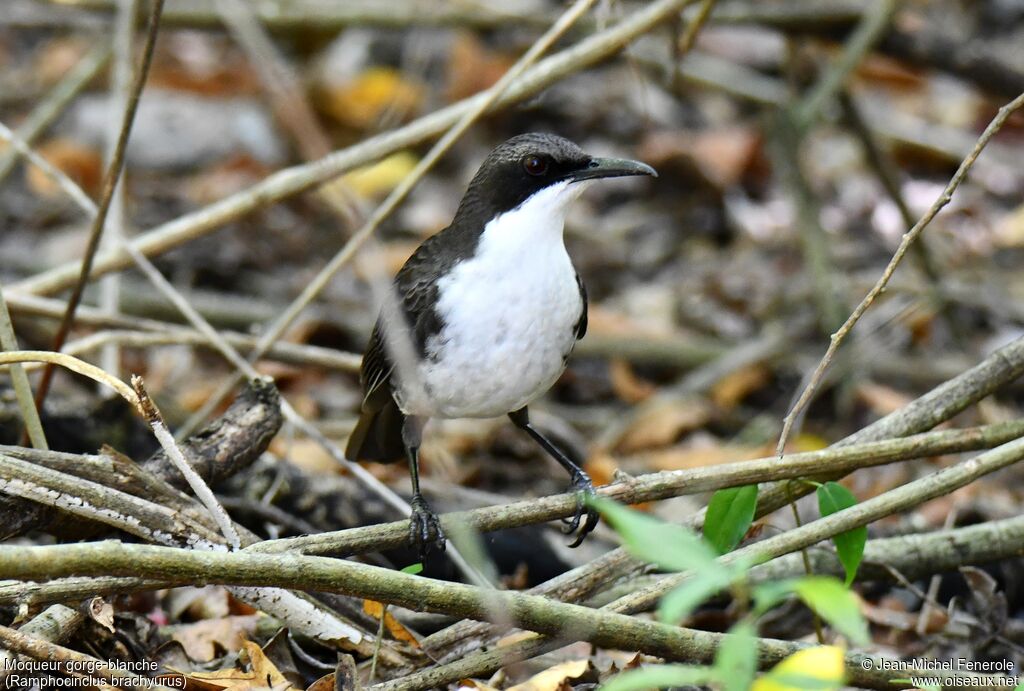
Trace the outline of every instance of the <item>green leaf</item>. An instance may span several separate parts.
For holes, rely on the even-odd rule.
[[[422,572],[424,567],[422,563],[416,563],[403,567],[400,572],[412,575],[416,575]]]
[[[654,665],[637,669],[629,670],[614,677],[601,687],[602,691],[638,691],[642,689],[695,685],[705,685],[716,680],[717,675],[714,669],[707,667],[684,665]]]
[[[714,668],[722,682],[722,691],[748,691],[753,681],[757,666],[758,657],[754,626],[750,620],[742,620],[734,626],[723,640],[716,654]]]
[[[724,554],[734,549],[744,537],[753,521],[756,509],[758,493],[758,484],[722,489],[715,492],[710,500],[706,513],[703,529],[704,537],[716,550],[719,554]]]
[[[686,617],[700,604],[724,589],[728,588],[742,572],[715,564],[694,570],[681,585],[666,594],[659,603],[658,616],[662,622],[676,624]]]
[[[794,592],[796,580],[791,579],[767,582],[759,585],[753,588],[752,594],[755,605],[753,611],[755,616],[760,616],[765,613],[777,604],[789,596]]]
[[[834,536],[832,541],[836,548],[839,559],[843,566],[846,574],[845,584],[849,586],[853,581],[863,557],[867,536],[867,529],[865,525]],[[824,517],[858,504],[856,498],[846,487],[831,481],[819,486],[816,491],[821,515]]]
[[[867,644],[869,640],[867,624],[860,612],[857,596],[834,577],[823,576],[810,576],[797,579],[794,583],[794,590],[803,601],[820,616],[855,644],[862,645]]]
[[[629,509],[613,501],[598,497],[592,497],[587,501],[598,510],[620,535],[627,550],[635,556],[670,571],[722,569],[715,561],[718,556],[693,532],[681,526],[669,524],[637,511]]]

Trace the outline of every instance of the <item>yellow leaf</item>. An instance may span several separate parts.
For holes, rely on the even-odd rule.
[[[832,689],[839,689],[843,684],[845,676],[844,661],[844,649],[834,646],[817,646],[796,652],[782,660],[766,674],[755,681],[751,691],[799,691],[807,685],[799,685],[800,679],[811,680],[820,684],[814,687],[821,690]]]
[[[322,102],[324,110],[342,124],[358,128],[364,128],[378,124],[385,112],[392,111],[404,116],[413,112],[418,108],[423,96],[422,87],[404,79],[399,71],[386,67],[375,67],[367,70],[350,82],[340,87],[328,87]]]
[[[1001,247],[1019,247],[1024,246],[1024,204],[1007,214],[1000,220],[996,224],[995,232],[996,244]]]
[[[397,186],[411,171],[417,163],[417,158],[411,153],[403,151],[395,153],[373,164],[355,169],[344,176],[345,181],[353,192],[364,198],[371,198],[385,195]]]
[[[590,662],[586,659],[580,659],[561,663],[539,673],[520,684],[511,687],[506,691],[556,691],[562,688],[564,683],[573,679],[577,679],[587,673],[590,667]]]
[[[822,450],[828,447],[830,444],[827,440],[819,435],[808,433],[800,433],[787,447],[787,451],[792,452],[806,452]]]
[[[378,620],[383,616],[385,626],[394,639],[409,643],[415,647],[419,647],[419,643],[413,634],[400,623],[394,616],[387,612],[382,603],[371,600],[363,600],[363,611]]]

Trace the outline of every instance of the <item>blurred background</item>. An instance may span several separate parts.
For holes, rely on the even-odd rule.
[[[880,276],[902,236],[934,202],[999,107],[1024,91],[1024,5],[1013,0],[719,1],[690,47],[684,21],[663,23],[611,59],[572,73],[527,100],[503,107],[475,124],[381,226],[367,249],[342,268],[257,368],[274,377],[284,397],[329,438],[343,445],[360,404],[357,363],[379,309],[370,283],[392,276],[421,241],[447,225],[472,173],[492,146],[522,131],[549,131],[571,138],[589,152],[642,159],[660,171],[658,179],[623,181],[590,189],[570,213],[565,241],[590,295],[589,330],[554,389],[532,409],[534,420],[574,449],[598,484],[617,474],[697,467],[772,454],[785,416],[836,329]],[[566,7],[548,0],[351,2],[169,0],[129,145],[122,195],[114,200],[107,233],[137,237],[246,190],[273,174],[414,122],[491,86]],[[899,407],[1024,334],[1024,117],[1016,112],[987,147],[960,188],[911,249],[886,291],[851,333],[789,443],[792,450],[820,449]],[[267,204],[151,254],[161,273],[244,353],[430,149],[426,141],[369,158],[328,185]],[[147,4],[142,4],[132,52],[119,48],[116,0],[6,0],[0,15],[0,120],[96,200],[123,107],[126,78],[118,52],[137,64]],[[186,328],[179,312],[134,268],[89,285],[66,350],[122,377],[141,373],[173,429],[194,429],[226,407],[233,368]],[[0,151],[0,275],[23,349],[50,348],[70,282],[54,290],[33,283],[44,272],[82,259],[90,220],[51,178],[7,149]],[[319,445],[287,425],[260,460],[219,489],[256,532],[275,537],[396,518],[389,508],[357,485]],[[563,492],[565,474],[505,420],[432,422],[423,451],[424,489],[440,511]],[[90,453],[106,443],[137,459],[153,450],[153,439],[122,402],[106,399],[92,383],[58,372],[43,418],[53,448]],[[1017,515],[1024,490],[1020,470],[1012,470],[871,526],[872,537],[935,529]],[[556,530],[534,528],[496,534],[492,553],[507,586],[523,588],[592,558],[612,545],[604,528],[576,552]],[[862,500],[955,460],[940,458],[859,473],[847,484]],[[553,48],[554,52],[640,11],[646,3],[602,0]],[[960,426],[1020,418],[1024,395],[1016,384],[959,417]],[[1012,614],[1024,604],[1020,563],[1011,559],[995,569]],[[0,389],[0,439],[9,444],[20,439],[21,418],[9,389]],[[647,507],[666,518],[683,519],[707,503],[698,495]],[[407,497],[406,468],[370,465],[369,471]],[[914,604],[886,590],[874,600],[879,609],[904,612]],[[770,533],[791,524],[788,512],[759,524]],[[897,638],[905,624],[893,617],[885,626]]]

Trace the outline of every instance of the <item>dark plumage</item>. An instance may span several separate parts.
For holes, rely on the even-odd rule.
[[[515,250],[530,249],[530,238],[540,232],[545,244],[542,255],[557,272],[569,271],[579,295],[570,299],[582,307],[565,326],[577,340],[585,335],[587,324],[586,290],[565,254],[560,235],[565,205],[577,194],[568,192],[572,183],[603,177],[655,174],[648,166],[630,161],[594,158],[566,139],[552,135],[532,133],[516,136],[492,150],[475,174],[450,225],[422,243],[398,273],[393,283],[405,330],[378,318],[363,357],[360,379],[364,394],[360,417],[345,450],[351,460],[397,461],[404,456],[409,460],[414,485],[412,539],[424,544],[441,531],[419,494],[416,457],[422,428],[428,416],[446,416],[431,406],[432,396],[441,395],[447,405],[460,390],[428,368],[435,378],[422,383],[413,416],[407,408],[409,382],[399,382],[385,338],[385,328],[396,329],[392,338],[408,338],[420,368],[439,362],[453,337],[464,351],[468,343],[475,348],[489,348],[489,338],[502,342],[504,325],[490,336],[479,333],[478,319],[461,314],[459,319],[472,321],[459,328],[476,329],[463,334],[446,331],[446,317],[439,309],[443,281],[469,260],[477,260],[483,233],[500,218],[503,224],[491,241],[515,246],[518,233],[524,238]],[[530,426],[525,406],[518,410],[500,408],[572,473],[575,489],[590,490],[589,477]],[[514,304],[506,305],[496,299],[488,303],[495,324],[505,324],[501,310],[509,308],[511,320],[536,326],[533,317],[522,315],[524,297],[534,288],[524,283],[525,294],[514,288]],[[453,294],[490,288],[486,280],[479,284],[461,282]],[[568,306],[565,282],[560,282],[554,295],[561,310]],[[488,416],[493,409],[466,408],[467,403],[457,410],[470,410],[468,416]],[[491,249],[486,270],[500,272]],[[508,265],[507,276],[531,267]],[[582,534],[590,531],[597,518],[590,514]],[[545,293],[533,308],[543,315]],[[482,280],[472,273],[459,281]],[[582,506],[572,525],[574,531],[583,512]],[[553,241],[561,255],[550,255]],[[561,368],[569,351],[559,353]],[[487,386],[501,386],[492,376]],[[531,281],[530,273],[524,271],[522,281]],[[537,379],[547,387],[553,379]],[[524,211],[527,201],[534,206]],[[447,392],[439,395],[438,385]]]

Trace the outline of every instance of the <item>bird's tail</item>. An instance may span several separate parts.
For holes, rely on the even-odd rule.
[[[347,443],[345,455],[349,460],[356,461],[362,460],[386,463],[394,462],[405,459],[405,450],[402,437],[402,430],[405,417],[394,401],[390,400],[386,405],[376,411],[363,411]]]

